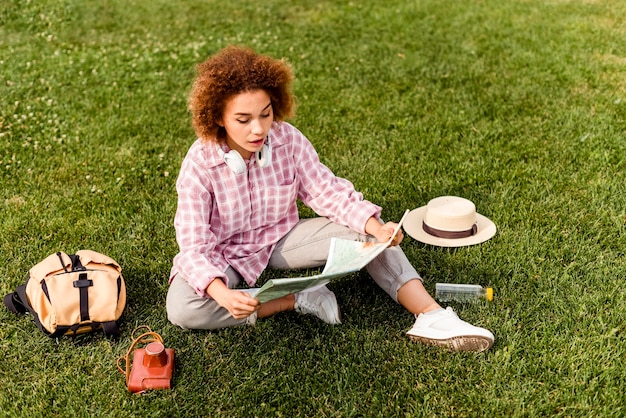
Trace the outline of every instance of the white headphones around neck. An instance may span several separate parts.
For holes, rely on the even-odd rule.
[[[241,174],[246,171],[246,163],[241,155],[236,150],[232,150],[227,153],[218,145],[217,150],[219,154],[234,173]],[[266,142],[263,146],[261,150],[256,153],[256,159],[259,167],[265,167],[270,165],[271,161],[272,153],[270,144]]]

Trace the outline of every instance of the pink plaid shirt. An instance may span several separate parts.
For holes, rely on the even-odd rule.
[[[268,136],[272,150],[271,165],[262,168],[258,166],[254,155],[247,162],[247,170],[241,174],[235,174],[218,154],[216,143],[198,140],[193,144],[183,162],[177,182],[178,206],[174,222],[180,251],[174,259],[171,278],[178,273],[194,288],[198,295],[207,296],[205,290],[215,278],[227,279],[224,273],[229,265],[239,272],[249,285],[253,286],[267,265],[276,243],[288,233],[299,220],[296,200],[299,199],[318,214],[363,233],[366,222],[371,216],[380,217],[381,208],[365,200],[349,181],[337,177],[320,161],[314,148],[305,136],[288,122],[273,123]]]

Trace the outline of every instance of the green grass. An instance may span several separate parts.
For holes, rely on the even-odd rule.
[[[90,248],[112,256],[122,265],[129,296],[119,341],[95,335],[53,341],[42,335],[31,321],[0,309],[0,411],[7,416],[517,416],[624,416],[626,294],[626,5],[620,1],[537,0],[407,1],[238,1],[6,0],[0,8],[0,260],[0,294],[8,293],[23,282],[27,270],[50,253]],[[384,208],[383,216],[390,221],[438,196],[453,193],[470,199],[499,226],[496,237],[483,245],[453,250],[430,247],[408,238],[401,245],[433,291],[435,282],[476,283],[495,287],[494,303],[453,305],[464,319],[491,329],[497,337],[493,349],[483,354],[449,353],[411,343],[404,335],[413,319],[378,289],[364,271],[334,283],[345,323],[332,328],[313,318],[286,312],[253,327],[210,332],[183,331],[168,323],[164,307],[170,263],[177,250],[172,222],[176,207],[175,182],[180,164],[194,137],[185,103],[197,63],[228,44],[246,44],[263,53],[287,58],[296,71],[297,117],[292,121],[314,142],[324,163]],[[144,324],[159,332],[178,355],[173,390],[137,396],[128,393],[114,362],[130,346],[132,329]],[[314,216],[304,206],[301,216]]]

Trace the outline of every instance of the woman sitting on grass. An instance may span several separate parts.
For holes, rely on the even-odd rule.
[[[200,64],[190,97],[190,108],[198,140],[191,147],[183,162],[177,182],[178,206],[175,218],[175,228],[180,251],[174,259],[167,299],[168,318],[173,324],[190,329],[215,329],[245,324],[288,310],[314,315],[329,324],[340,324],[340,311],[334,294],[326,287],[290,295],[261,304],[244,290],[238,289],[244,282],[252,288],[266,267],[277,269],[298,269],[319,267],[325,265],[331,238],[385,242],[390,239],[397,224],[380,222],[381,208],[363,198],[348,180],[337,177],[322,163],[309,140],[285,120],[294,114],[294,100],[291,89],[293,74],[285,62],[260,55],[246,48],[228,47]],[[414,340],[457,350],[483,351],[492,346],[494,338],[491,332],[462,321],[450,308],[444,309],[426,292],[421,279],[398,245],[403,237],[401,230],[391,245],[367,266],[367,271],[380,287],[415,316],[415,324],[406,334]],[[297,198],[313,209],[320,217],[299,220]]]

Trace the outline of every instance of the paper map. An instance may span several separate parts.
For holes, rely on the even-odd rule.
[[[321,274],[303,277],[274,279],[269,280],[259,289],[249,289],[250,293],[254,293],[254,297],[262,303],[290,294],[325,285],[332,280],[360,270],[368,264],[390,245],[400,228],[409,210],[407,210],[398,224],[389,241],[381,243],[354,241],[336,238],[331,239],[329,254],[325,267]]]

